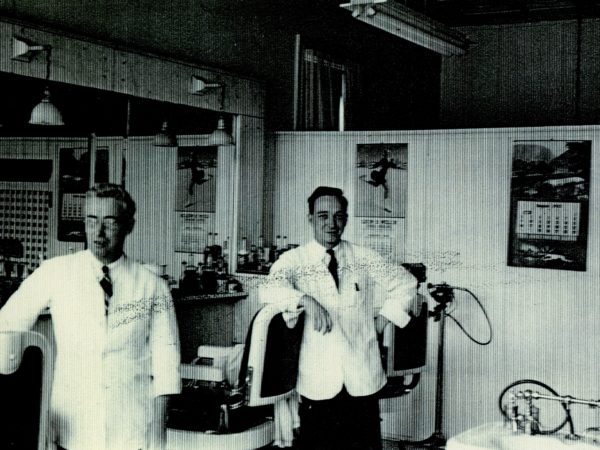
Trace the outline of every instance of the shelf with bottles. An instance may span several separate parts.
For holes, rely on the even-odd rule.
[[[208,233],[207,243],[202,253],[198,253],[199,261],[195,262],[196,254],[190,253],[187,260],[182,262],[181,273],[177,290],[180,295],[195,295],[232,294],[237,293],[242,291],[241,283],[229,274],[229,269],[228,238],[224,241],[222,246],[215,243],[219,233]]]
[[[242,237],[237,256],[237,273],[260,274],[268,274],[271,266],[283,253],[298,246],[295,244],[289,244],[287,236],[277,235],[272,245],[265,244],[264,236],[259,236],[257,244],[251,243],[249,246],[248,238]]]

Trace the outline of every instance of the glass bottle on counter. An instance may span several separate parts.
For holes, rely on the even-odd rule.
[[[211,248],[211,252],[213,256],[214,261],[215,260],[222,255],[222,247],[216,243],[218,242],[218,238],[217,240],[218,233],[214,232],[212,237]]]
[[[253,243],[250,247],[251,260],[253,264],[254,265],[258,265],[259,259],[259,255],[257,246],[254,244]]]
[[[197,268],[193,262],[193,254],[189,254],[191,263],[187,263],[185,267],[184,276],[180,283],[180,289],[183,295],[192,295],[198,292],[197,273]]]
[[[210,294],[214,294],[217,290],[217,285],[216,274],[213,262],[212,255],[209,255],[203,269],[201,276],[201,282],[203,289],[203,293]]]
[[[204,265],[205,270],[213,270],[214,268],[214,260],[213,255],[209,253],[207,257],[206,258]]]
[[[228,238],[224,240],[222,251],[223,249],[222,256],[224,269],[228,274],[229,254],[229,247],[228,243],[229,241],[229,237],[226,237]]]
[[[273,263],[274,262],[275,262],[278,256],[278,249],[280,248],[281,242],[281,236],[277,235],[274,243],[271,247],[271,249],[269,255],[269,262]]]
[[[266,256],[268,256],[268,250],[269,249],[265,248],[264,241],[264,236],[260,235],[258,241],[258,270],[261,271],[265,270],[265,268]]]
[[[211,253],[211,247],[210,245],[212,237],[212,233],[210,231],[208,234],[207,232],[207,237],[206,244],[204,250],[204,260],[206,263],[209,254]]]
[[[238,266],[239,268],[243,268],[248,264],[249,254],[247,247],[247,238],[243,237],[241,241],[240,250],[239,248],[238,255]]]
[[[184,284],[184,279],[186,271],[187,263],[186,261],[182,261],[181,266],[181,271],[179,279],[179,289],[182,289],[182,285]]]
[[[217,275],[217,293],[222,294],[227,293],[227,287],[228,277],[225,271],[224,262],[221,256],[217,261],[217,267],[216,271]]]

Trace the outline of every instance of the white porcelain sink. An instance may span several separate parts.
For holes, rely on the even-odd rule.
[[[447,442],[446,450],[600,450],[600,446],[593,444],[591,439],[571,440],[560,434],[547,436],[532,436],[521,434],[515,434],[505,427],[503,423],[498,422],[484,425],[471,429],[453,437]]]
[[[592,444],[583,440],[570,440],[565,438],[560,435],[542,436],[515,435],[503,436],[500,440],[500,449],[503,450],[598,450],[600,447]]]

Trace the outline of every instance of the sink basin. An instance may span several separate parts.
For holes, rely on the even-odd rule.
[[[503,436],[500,440],[500,449],[503,450],[599,450],[600,447],[584,440],[574,440],[566,439],[563,435],[540,436],[519,435]]]
[[[515,434],[502,423],[499,422],[482,425],[459,434],[449,439],[446,446],[446,450],[600,450],[600,445],[594,444],[592,439],[588,438],[577,440],[567,439],[564,434],[558,434],[546,436],[537,435],[533,436],[522,434]]]

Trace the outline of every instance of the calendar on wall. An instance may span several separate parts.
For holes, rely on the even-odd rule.
[[[0,239],[17,239],[23,247],[23,256],[19,258],[13,258],[14,262],[23,264],[31,270],[37,268],[41,260],[47,258],[49,233],[49,209],[51,205],[51,192],[43,190],[0,188]]]
[[[586,267],[589,192],[591,141],[518,141],[514,143],[511,188],[511,226],[510,230],[508,264],[512,266],[530,267],[585,271]]]
[[[59,193],[58,200],[59,205],[58,230],[58,240],[69,242],[85,242],[84,210],[85,196],[90,186],[91,169],[90,162],[90,150],[86,148],[61,148],[59,152],[59,172],[58,189]],[[93,162],[94,166],[94,183],[107,182],[109,171],[108,148],[99,148],[94,151],[95,158]]]

